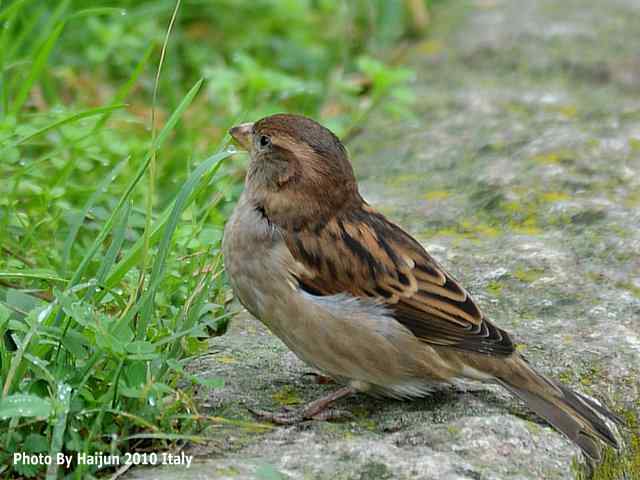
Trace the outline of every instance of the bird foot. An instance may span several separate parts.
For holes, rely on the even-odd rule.
[[[308,421],[330,421],[347,420],[353,418],[353,415],[347,410],[333,408],[324,410],[312,415],[308,414],[305,409],[295,410],[289,408],[285,408],[279,412],[272,412],[264,410],[249,408],[249,411],[259,420],[266,421],[282,426],[299,424]]]
[[[347,386],[340,389],[326,396],[307,404],[299,409],[293,409],[290,407],[286,407],[280,412],[270,412],[262,410],[249,408],[249,411],[259,419],[268,421],[280,425],[291,425],[303,422],[308,420],[327,421],[349,418],[353,416],[346,411],[329,407],[337,400],[355,393],[354,389]]]

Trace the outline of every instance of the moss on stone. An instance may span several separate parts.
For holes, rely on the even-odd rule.
[[[392,471],[384,463],[372,461],[363,465],[358,477],[355,477],[359,480],[383,480],[395,478]]]
[[[543,192],[539,197],[541,201],[546,202],[552,202],[550,203],[568,200],[570,197],[568,193],[559,191],[552,191],[548,192]]]
[[[518,268],[513,272],[513,276],[519,280],[524,283],[532,283],[540,278],[544,275],[544,270],[538,268],[528,269],[522,268]]]
[[[581,465],[574,461],[572,467],[576,476],[576,480],[629,480],[640,479],[640,424],[637,411],[627,410],[621,413],[621,417],[626,421],[630,431],[627,437],[626,445],[618,452],[611,448],[606,448],[604,452],[602,461],[590,473],[585,466]],[[640,400],[636,405],[638,410],[640,410]]]
[[[626,290],[635,296],[635,297],[640,298],[640,287],[630,282],[618,282],[617,284],[616,282],[616,287]]]
[[[432,229],[427,229],[421,233],[427,237],[450,237],[459,240],[469,240],[473,242],[488,238],[495,238],[503,233],[498,227],[484,222],[472,219],[463,219],[455,225],[439,227]]]
[[[286,386],[271,395],[273,399],[280,405],[284,406],[297,405],[302,403],[302,400],[299,396],[295,389],[290,386]]]
[[[573,385],[580,384],[579,388],[588,394],[592,394],[592,387],[606,381],[606,374],[598,364],[591,363],[587,365],[578,365],[573,368],[562,371],[557,377],[562,383],[569,385]]]
[[[443,190],[434,190],[427,192],[424,196],[425,200],[434,201],[443,200],[449,197],[450,195],[449,191]]]
[[[534,156],[533,159],[536,163],[545,164],[573,163],[576,153],[568,149],[560,149],[562,150],[553,151],[540,154]]]
[[[220,477],[233,477],[237,476],[241,473],[239,469],[238,469],[233,466],[230,466],[226,467],[220,467],[215,469],[215,475],[219,476]]]
[[[504,286],[500,281],[496,280],[491,280],[493,281],[490,281],[486,288],[487,292],[494,296],[500,296],[501,293],[504,287]]]

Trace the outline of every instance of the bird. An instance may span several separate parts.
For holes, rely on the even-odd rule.
[[[364,200],[359,191],[347,149],[334,133],[309,117],[281,112],[228,130],[235,144],[250,155],[243,192],[225,226],[222,249],[227,277],[235,296],[251,314],[266,325],[303,362],[340,385],[339,389],[292,412],[254,412],[266,420],[285,425],[307,420],[330,420],[336,400],[358,393],[401,399],[423,398],[438,388],[467,380],[500,385],[577,445],[589,460],[600,461],[604,445],[620,448],[613,426],[624,421],[600,403],[535,370],[517,349],[511,335],[488,319],[468,291],[431,256],[420,243]]]

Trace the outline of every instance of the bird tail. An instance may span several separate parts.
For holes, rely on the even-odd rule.
[[[624,425],[624,421],[604,407],[593,400],[554,381],[537,372],[521,356],[513,356],[509,374],[497,376],[498,382],[526,403],[528,407],[579,446],[586,456],[596,461],[601,461],[601,441],[614,448],[618,449],[619,445],[615,436],[605,420],[609,420],[620,425]]]

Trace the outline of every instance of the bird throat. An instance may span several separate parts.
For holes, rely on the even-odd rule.
[[[316,199],[294,189],[285,193],[263,192],[255,191],[248,192],[250,201],[254,208],[265,220],[281,229],[297,232],[308,229],[312,230],[322,226],[341,212],[346,208],[352,208],[354,202],[361,204],[362,200],[360,196],[343,198],[336,197]]]

